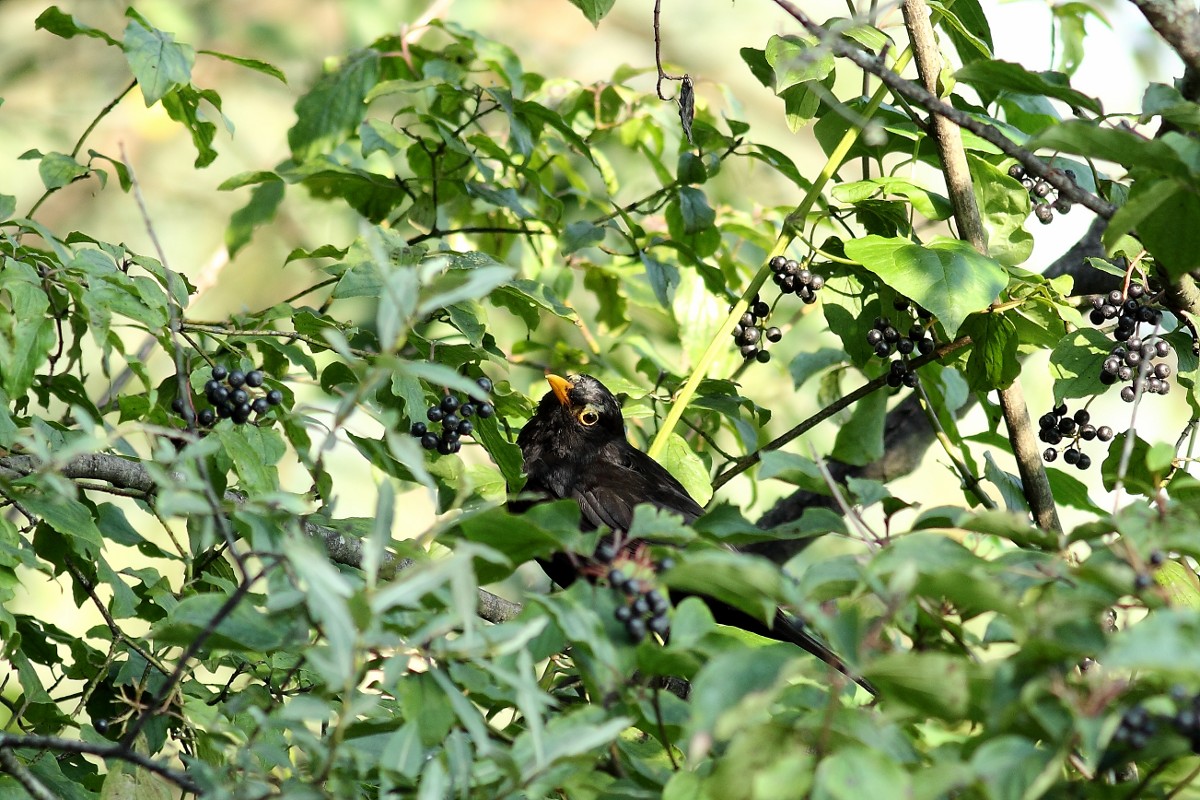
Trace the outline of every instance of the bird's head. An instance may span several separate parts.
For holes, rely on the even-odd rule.
[[[554,420],[558,428],[573,432],[583,440],[604,441],[616,437],[625,438],[625,427],[620,406],[614,395],[599,380],[587,375],[571,375],[566,378],[549,374],[546,379],[552,389],[541,399],[535,416]]]

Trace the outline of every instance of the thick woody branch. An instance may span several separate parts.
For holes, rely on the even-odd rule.
[[[76,480],[100,480],[120,489],[128,489],[140,492],[148,499],[156,488],[153,478],[141,463],[110,454],[93,453],[76,456],[57,470],[58,474]],[[308,535],[321,541],[333,562],[361,569],[363,543],[356,537],[305,518],[302,522],[303,531]],[[479,616],[496,624],[513,618],[520,612],[521,606],[484,590],[479,590]],[[22,455],[0,456],[0,476],[11,480],[38,472],[43,467],[35,457]],[[414,563],[409,559],[397,559],[390,554],[385,554],[380,577],[390,579]],[[235,491],[226,492],[225,500],[236,503],[245,503],[245,495]]]
[[[998,397],[1022,481],[1022,488],[1036,524],[1044,530],[1062,533],[1053,495],[1037,443],[1020,382],[1015,380],[1010,386],[998,390]],[[976,200],[959,129],[946,116],[934,117],[933,131],[960,236],[985,256],[988,252],[986,234]],[[925,0],[904,0],[902,7],[906,26],[909,32],[918,72],[926,88],[934,88],[941,65]]]
[[[1194,0],[1132,0],[1153,28],[1175,51],[1191,71],[1200,72],[1200,15]]]

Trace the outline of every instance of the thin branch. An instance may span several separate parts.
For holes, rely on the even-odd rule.
[[[462,233],[509,234],[534,235],[546,235],[546,231],[539,230],[522,226],[513,228],[500,226],[467,226],[458,228],[441,230],[435,227],[428,232],[415,235],[406,240],[407,245],[413,245],[431,239]]]
[[[22,764],[8,747],[0,746],[0,768],[14,777],[34,800],[58,800],[58,796],[39,781],[37,777]]]
[[[653,27],[655,46],[655,56],[658,76],[656,86],[656,93],[660,100],[666,101],[671,99],[662,94],[662,80],[681,80],[683,76],[670,75],[664,71],[662,66],[661,47],[660,20],[661,0],[655,0],[653,12]]]
[[[59,474],[77,481],[103,480],[112,484],[115,489],[135,491],[148,500],[155,493],[156,486],[149,472],[142,463],[111,454],[93,453],[80,455],[60,464],[44,464],[34,457],[26,455],[12,455],[0,457],[0,478],[9,479],[27,476],[51,467]],[[339,564],[361,569],[363,544],[359,538],[305,517],[300,520],[303,532],[309,536],[321,540],[331,560]],[[521,610],[521,605],[480,589],[478,612],[482,619],[494,623],[512,620]],[[380,572],[381,578],[388,580],[415,564],[411,559],[396,559],[393,555],[385,553]],[[244,504],[248,498],[241,492],[230,489],[224,496],[229,503]]]
[[[249,592],[251,587],[264,576],[271,567],[265,567],[255,577],[246,576],[213,615],[203,630],[199,632],[180,656],[175,668],[160,690],[160,696],[153,699],[157,702],[148,702],[122,736],[121,747],[130,748],[151,718],[169,704],[171,696],[178,690],[191,661],[224,620],[232,613]]]
[[[179,398],[191,398],[191,390],[187,380],[188,369],[184,361],[183,348],[178,341],[183,312],[172,289],[186,285],[171,267],[150,216],[139,182],[122,143],[120,147],[121,158],[127,169],[133,195],[165,277],[168,312],[177,390]],[[230,555],[236,565],[241,583],[245,584],[249,578],[249,570],[244,559],[235,546],[235,537],[225,517],[209,476],[206,458],[196,458],[195,465],[205,497],[211,509],[213,521],[222,537],[229,545]],[[188,414],[185,419],[189,433],[196,434],[196,415],[188,400]]]
[[[945,430],[927,393],[923,382],[918,378],[916,391],[919,402],[934,433],[936,439],[940,444],[959,476],[963,487],[972,493],[984,508],[993,510],[997,507],[995,501],[982,489],[980,477],[971,472],[963,457],[955,453],[953,444]]]
[[[9,748],[23,748],[92,755],[102,758],[114,758],[132,763],[160,776],[174,784],[184,791],[200,795],[200,787],[186,774],[167,767],[152,759],[116,743],[112,744],[98,744],[44,735],[22,735],[0,732],[0,753],[4,753]],[[58,797],[52,793],[47,796],[53,799]]]
[[[68,555],[65,559],[65,564],[78,584],[84,589],[103,618],[115,640],[123,643],[139,655],[149,664],[165,676],[169,675],[167,669],[148,651],[124,633],[95,591],[94,585],[82,572]]]
[[[135,80],[130,83],[105,106],[100,110],[78,139],[70,154],[71,158],[75,159],[87,138],[95,128],[137,84]],[[44,192],[24,216],[31,219],[40,207],[48,198],[62,187],[55,187]]]
[[[995,127],[981,122],[943,101],[919,84],[905,79],[885,66],[882,60],[817,23],[798,7],[788,0],[773,0],[809,31],[827,45],[835,55],[846,58],[873,75],[893,91],[928,111],[974,133],[994,145],[1004,153],[1016,159],[1031,173],[1051,184],[1061,196],[1090,209],[1102,218],[1111,218],[1117,209],[1115,205],[1080,188],[1061,171],[1052,167],[1028,150],[1014,143]]]
[[[241,329],[213,324],[193,322],[181,320],[179,324],[179,330],[216,336],[239,337],[267,337],[291,340],[302,341],[312,346],[327,350],[331,349],[331,345],[295,331],[282,331],[266,329]],[[347,348],[347,351],[361,358],[371,358],[379,354],[355,348]]]
[[[734,477],[744,472],[760,461],[762,452],[779,449],[805,433],[816,425],[886,385],[886,375],[881,375],[830,404],[762,447],[742,457],[715,478],[713,482],[714,492]],[[926,355],[910,361],[913,370],[962,349],[972,344],[970,337],[964,336],[952,342],[943,345]]]

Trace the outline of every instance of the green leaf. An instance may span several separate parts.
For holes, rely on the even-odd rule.
[[[1195,572],[1185,563],[1173,560],[1167,560],[1154,571],[1153,576],[1156,584],[1166,592],[1172,607],[1189,610],[1193,612],[1200,611],[1200,583]]]
[[[1113,345],[1112,341],[1104,334],[1093,328],[1078,329],[1062,339],[1050,354],[1050,372],[1054,379],[1053,388],[1055,405],[1067,399],[1090,397],[1103,393],[1107,388],[1100,381],[1102,365]]]
[[[1029,193],[1004,170],[984,159],[968,153],[967,157],[974,189],[982,220],[987,231],[987,245],[989,255],[1002,265],[1013,266],[1024,263],[1033,251],[1033,236],[1024,228],[1031,210]]]
[[[981,313],[969,317],[961,330],[972,337],[972,346],[966,365],[965,374],[971,391],[987,391],[1010,386],[1019,374],[1021,368],[1017,356],[1018,339],[1016,327],[1005,314]]]
[[[304,599],[310,615],[320,626],[328,646],[319,650],[307,649],[306,655],[331,685],[341,685],[352,679],[358,627],[349,606],[354,592],[350,582],[308,536],[294,535],[286,544],[287,559],[300,580]]]
[[[847,355],[842,351],[827,347],[815,351],[798,353],[789,365],[789,370],[795,388],[799,388],[814,375],[834,365],[844,363]]]
[[[934,19],[936,25],[946,31],[957,52],[962,63],[969,64],[982,59],[991,59],[993,55],[993,43],[990,27],[979,0],[955,0],[949,3],[943,3],[936,0],[930,0],[929,5],[935,12]]]
[[[1056,72],[1032,72],[1017,64],[1001,60],[977,60],[958,70],[955,75],[956,80],[974,87],[987,98],[995,97],[996,92],[1005,91],[1031,95],[1041,95],[1060,100],[1073,108],[1087,110],[1099,115],[1103,114],[1102,106],[1098,100],[1071,88],[1067,76]]]
[[[849,203],[857,203],[879,194],[885,196],[890,194],[904,196],[920,214],[929,219],[936,220],[948,219],[952,213],[952,208],[947,198],[924,188],[906,179],[893,177],[883,177],[841,184],[832,189],[833,196],[839,200]]]
[[[523,472],[523,458],[520,448],[503,435],[497,416],[485,419],[476,417],[474,423],[475,429],[474,436],[481,444],[498,467],[510,492],[517,492],[524,483]]]
[[[51,528],[76,543],[77,553],[88,556],[98,553],[103,546],[103,539],[89,509],[79,501],[62,495],[38,495],[30,493],[21,496],[21,504]]]
[[[222,594],[208,593],[185,598],[171,610],[166,619],[156,624],[148,635],[159,644],[182,646],[192,644],[197,637],[210,630],[212,634],[206,640],[207,648],[212,649],[265,653],[281,648],[289,638],[287,628],[258,609],[245,597],[213,628],[213,621],[229,597]]]
[[[195,55],[194,49],[190,45],[176,44],[173,35],[151,27],[136,15],[126,26],[123,45],[130,68],[140,87],[147,107],[151,106],[177,87],[190,83],[191,71]]]
[[[56,6],[52,6],[40,14],[35,22],[35,30],[45,30],[64,39],[70,39],[78,35],[83,35],[100,39],[113,47],[121,44],[108,34],[98,29],[80,23],[73,17],[63,12]]]
[[[1124,228],[1128,222],[1130,227],[1136,226],[1138,237],[1172,279],[1180,278],[1200,266],[1200,201],[1194,177],[1188,180],[1135,181],[1126,205],[1121,207],[1113,221]],[[1125,209],[1139,209],[1138,220],[1126,220]],[[1106,230],[1105,241],[1116,241]]]
[[[679,481],[700,506],[704,506],[711,499],[713,492],[707,469],[701,459],[678,433],[673,432],[668,438],[659,460],[663,466]]]
[[[670,308],[674,292],[680,281],[678,270],[674,265],[662,262],[643,251],[640,254],[640,259],[645,269],[645,273],[657,300],[665,308]]]
[[[10,314],[0,314],[0,362],[3,366],[0,375],[5,393],[12,399],[23,397],[33,383],[35,372],[46,360],[56,340],[53,320],[46,316],[50,302],[42,289],[40,280],[32,268],[25,264],[6,258],[0,271],[0,299],[7,295]]]
[[[416,315],[422,316],[455,303],[487,297],[494,289],[511,281],[516,272],[514,268],[494,262],[489,265],[476,266],[467,259],[452,257],[450,262],[452,267],[428,283],[422,293],[421,301],[416,309]]]
[[[560,552],[576,552],[581,545],[577,520],[563,525],[560,509],[545,509],[540,505],[521,515],[513,515],[503,508],[495,508],[464,518],[461,525],[462,534],[466,540],[486,545],[507,557],[507,562],[477,562],[476,573],[481,584],[493,583],[510,576],[515,568],[536,558],[545,558]],[[560,503],[574,503],[574,501],[560,501]]]
[[[264,61],[236,56],[229,54],[205,49],[197,52],[210,56],[226,62],[232,63],[277,79],[282,83],[287,84],[286,76],[280,69]]]
[[[275,464],[282,455],[284,449],[277,433],[270,429],[247,425],[234,425],[226,421],[215,426],[212,431],[220,442],[225,452],[231,459],[243,489],[252,494],[262,494],[279,490],[279,481]]]
[[[704,665],[693,682],[690,700],[692,712],[688,727],[692,737],[703,734],[709,737],[716,731],[723,717],[737,713],[740,704],[777,686],[784,676],[786,667],[796,657],[796,650],[792,645],[774,644],[753,648],[743,647],[720,654]]]
[[[884,455],[884,429],[888,397],[885,392],[874,392],[853,405],[849,422],[839,427],[831,458],[853,465],[864,465],[876,462]]]
[[[767,60],[764,50],[748,47],[744,47],[739,50],[740,56],[749,68],[755,78],[766,88],[774,89],[774,75],[773,68]]]
[[[599,22],[611,9],[616,0],[570,0],[571,3],[582,11],[587,18],[594,26],[598,27]]]
[[[1112,161],[1129,168],[1142,167],[1186,179],[1192,172],[1176,151],[1161,140],[1147,138],[1129,130],[1113,127],[1101,127],[1089,122],[1070,120],[1049,128],[1025,146],[1032,151],[1047,149],[1076,154],[1092,159]]]
[[[225,242],[231,259],[243,246],[249,243],[254,229],[272,221],[283,198],[285,187],[281,180],[272,180],[260,184],[255,187],[247,204],[233,213],[225,233]]]
[[[1163,475],[1148,474],[1146,470],[1139,469],[1137,465],[1145,464],[1150,450],[1149,443],[1134,434],[1127,431],[1115,435],[1108,447],[1108,453],[1101,465],[1101,475],[1104,488],[1110,492],[1115,489],[1119,466],[1122,460],[1127,438],[1132,435],[1135,437],[1130,456],[1129,466],[1124,475],[1124,487],[1126,491],[1151,497],[1155,495],[1158,484]]]
[[[827,494],[829,490],[815,462],[802,456],[780,450],[770,450],[762,453],[760,457],[761,464],[758,475],[759,480],[777,479],[794,484],[803,489],[821,494]]]
[[[977,779],[985,793],[984,796],[998,800],[1020,800],[1040,797],[1044,794],[1035,787],[1043,775],[1054,769],[1059,758],[1054,749],[1037,745],[1024,738],[1014,735],[1000,735],[985,742],[970,757],[970,765],[977,775]]]
[[[815,782],[811,796],[816,800],[857,800],[870,797],[912,797],[912,778],[897,761],[883,753],[858,745],[848,745],[822,759],[816,769]]]
[[[533,738],[528,730],[516,738],[512,750],[512,757],[521,768],[524,781],[531,780],[549,765],[611,746],[618,736],[634,722],[630,717],[617,716],[609,718],[607,710],[593,705],[585,705],[554,718],[546,725],[543,737],[545,751],[541,760],[534,757],[535,748]]]
[[[773,35],[769,40],[765,50],[766,61],[772,67],[774,74],[774,88],[777,94],[797,84],[823,79],[834,70],[834,58],[831,50],[811,40],[792,35]]]
[[[61,153],[48,153],[43,156],[39,162],[38,168],[39,174],[47,190],[52,190],[60,188],[69,184],[75,180],[88,174],[88,169],[69,156]]]
[[[604,240],[605,232],[602,227],[585,220],[580,220],[567,225],[559,239],[559,253],[565,256],[587,247],[598,244]]]
[[[958,240],[936,239],[926,246],[917,245],[903,239],[887,239],[877,236],[867,236],[845,242],[845,254],[872,272],[890,286],[932,312],[942,324],[951,338],[957,337],[960,326],[968,315],[985,308],[994,301],[1007,282],[1007,272],[995,261],[981,255],[967,243]]]
[[[296,104],[297,123],[288,131],[288,142],[295,160],[302,162],[328,151],[354,134],[364,117],[367,107],[365,101],[367,94],[379,80],[380,54],[375,49],[358,50],[347,56],[336,70],[323,76]]]
[[[1112,635],[1111,644],[1102,656],[1105,666],[1114,669],[1144,670],[1167,677],[1175,676],[1181,679],[1200,671],[1200,612],[1192,608],[1163,608],[1152,612],[1144,619]]]
[[[201,109],[201,103],[205,102],[220,111],[220,98],[216,93],[209,90],[198,90],[189,85],[184,85],[162,97],[162,106],[167,112],[170,118],[182,124],[190,133],[197,155],[193,165],[197,168],[206,166],[216,159],[217,153],[212,146],[216,130],[215,124],[210,121],[212,115],[209,111]]]
[[[1149,123],[1153,116],[1157,115],[1181,127],[1193,129],[1200,129],[1200,104],[1187,100],[1176,87],[1162,84],[1150,83],[1142,98],[1142,113],[1138,121],[1143,124]]]
[[[664,575],[664,582],[672,588],[711,596],[736,607],[769,624],[773,619],[782,594],[781,576],[778,568],[766,559],[758,556],[721,550],[712,550],[690,555]]]
[[[16,200],[15,196],[0,193],[0,222],[6,221],[14,214],[16,207]]]

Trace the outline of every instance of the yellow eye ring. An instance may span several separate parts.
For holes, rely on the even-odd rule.
[[[589,408],[584,408],[578,413],[577,418],[582,425],[589,427],[594,425],[599,421],[600,417],[599,413],[593,409]]]

